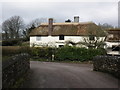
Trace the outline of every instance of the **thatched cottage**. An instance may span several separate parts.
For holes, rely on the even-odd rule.
[[[65,45],[67,41],[78,42],[84,42],[85,37],[88,40],[94,41],[95,40],[97,35],[99,35],[100,38],[98,39],[100,40],[105,38],[104,33],[101,29],[101,28],[96,25],[95,23],[91,22],[79,22],[79,17],[74,17],[74,22],[70,22],[58,23],[53,23],[53,19],[51,17],[48,21],[48,23],[43,23],[38,27],[33,30],[32,31],[30,34],[30,44],[31,48],[33,46],[50,46],[61,47]]]

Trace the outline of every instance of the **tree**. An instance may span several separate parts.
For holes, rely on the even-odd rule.
[[[29,35],[32,30],[36,28],[34,25],[34,24],[29,28],[25,28],[27,29],[23,30],[23,33],[27,41],[28,39],[29,41]]]
[[[9,33],[8,35],[9,31],[9,28],[10,30],[8,20],[7,20],[3,22],[2,25],[2,29],[5,34],[4,34],[6,39],[9,39]]]
[[[11,39],[15,38],[19,38],[20,34],[20,33],[23,29],[24,28],[24,24],[22,18],[19,16],[14,16],[9,19],[5,20],[2,24],[2,30],[4,31],[6,38],[6,39],[13,38]]]
[[[99,22],[98,26],[99,26],[103,29],[108,29],[115,28],[113,26],[107,23],[101,24]]]
[[[27,25],[27,28],[29,28],[33,26],[37,27],[40,26],[41,23],[43,23],[47,22],[47,19],[45,18],[37,18],[33,20]]]
[[[33,20],[27,25],[26,24],[26,28],[23,30],[23,33],[26,39],[29,40],[29,35],[32,30],[39,26],[41,25],[39,24],[46,22],[48,20],[45,18],[39,18],[41,19],[38,18]]]

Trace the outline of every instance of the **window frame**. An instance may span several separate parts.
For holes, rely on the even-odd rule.
[[[36,41],[41,41],[41,36],[36,36]]]
[[[59,45],[59,48],[64,47],[64,45]]]
[[[94,41],[95,41],[95,36],[94,35],[90,35],[89,38],[89,40]],[[91,40],[91,38],[92,38],[92,39]]]
[[[65,40],[65,36],[63,35],[59,35],[59,40]]]
[[[120,51],[120,46],[114,45],[112,45],[112,51]]]

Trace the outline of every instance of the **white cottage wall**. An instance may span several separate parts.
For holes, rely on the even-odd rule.
[[[59,47],[59,45],[65,45],[65,41],[69,41],[78,42],[84,42],[84,38],[88,38],[85,36],[64,36],[64,40],[59,40],[59,36],[31,36],[30,39],[30,47],[34,46],[38,47],[39,46],[48,46]],[[41,39],[37,40],[37,38],[38,37]],[[100,39],[104,38],[105,37],[100,37]]]

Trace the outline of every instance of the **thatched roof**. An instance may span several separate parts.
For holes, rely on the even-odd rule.
[[[120,35],[120,28],[115,28],[117,29],[111,29],[105,30],[109,33],[114,34],[114,33],[118,34],[119,33]]]
[[[112,34],[113,36],[114,37],[109,37],[107,41],[112,42],[120,42],[120,28],[116,28],[118,29],[108,29],[107,32],[108,34]]]
[[[88,23],[53,23],[53,27],[52,36],[64,35],[69,36],[75,36],[88,35],[89,34],[88,31],[91,31],[93,35],[96,35],[97,30],[99,30],[98,32],[102,34],[100,35],[103,36],[104,34],[105,33],[101,30],[100,29],[100,27],[99,27],[95,24],[91,22],[86,22]],[[30,34],[30,36],[40,36],[38,35],[43,36],[48,36],[48,24],[46,23],[41,24],[39,27],[38,27],[33,30],[32,31]]]

